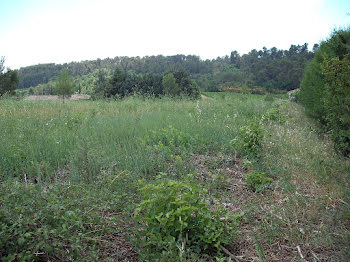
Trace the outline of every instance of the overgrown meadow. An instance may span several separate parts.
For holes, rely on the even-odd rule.
[[[72,101],[67,103],[0,99],[0,256],[3,261],[188,261],[296,261],[305,259],[309,261],[346,261],[349,257],[349,182],[350,162],[336,154],[329,139],[318,131],[317,125],[307,118],[299,105],[286,100],[265,96],[225,93],[210,93],[201,100],[149,99],[132,97],[119,101]]]

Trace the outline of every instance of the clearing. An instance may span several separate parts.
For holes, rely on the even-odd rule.
[[[304,115],[303,108],[296,104],[282,99],[267,101],[262,96],[227,93],[223,95],[213,93],[214,99],[203,99],[199,101],[184,100],[128,98],[118,102],[100,101],[86,101],[63,103],[4,100],[0,100],[0,204],[0,215],[2,223],[0,242],[0,255],[6,259],[52,261],[96,260],[103,261],[146,261],[145,253],[138,232],[143,232],[145,224],[134,220],[134,210],[143,197],[138,193],[142,183],[156,183],[164,178],[182,182],[187,174],[194,174],[195,183],[209,191],[202,199],[214,210],[222,206],[232,215],[240,215],[235,234],[230,242],[223,245],[225,250],[218,254],[213,251],[198,253],[191,247],[175,248],[156,254],[161,261],[218,261],[229,261],[233,259],[237,261],[346,261],[350,258],[349,247],[350,222],[346,215],[349,209],[349,184],[350,165],[349,160],[337,155],[330,140],[322,134],[315,123]],[[246,180],[252,173],[265,174],[273,183],[260,184],[258,180],[254,182],[258,189],[254,190]]]

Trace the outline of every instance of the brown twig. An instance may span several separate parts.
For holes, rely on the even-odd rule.
[[[220,246],[223,252],[227,255],[232,259],[237,262],[241,261],[242,259],[242,257],[233,255],[232,253],[227,250],[227,249],[222,246]]]

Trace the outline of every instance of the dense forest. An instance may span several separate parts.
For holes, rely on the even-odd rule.
[[[279,90],[286,91],[298,88],[301,80],[306,63],[311,60],[318,45],[314,46],[312,51],[309,51],[307,43],[303,45],[293,45],[287,50],[281,50],[274,47],[268,50],[265,46],[262,50],[252,50],[247,54],[241,55],[236,51],[232,51],[230,55],[210,60],[202,60],[199,56],[189,55],[162,56],[164,55],[140,57],[120,57],[101,59],[90,61],[74,62],[63,64],[42,64],[21,68],[19,71],[20,80],[18,88],[23,89],[33,87],[32,93],[48,94],[52,93],[52,84],[62,69],[67,69],[70,75],[76,80],[75,84],[77,92],[92,93],[97,88],[96,84],[101,68],[108,75],[112,74],[117,66],[124,72],[142,76],[147,74],[160,75],[175,71],[184,71],[189,73],[191,77],[199,86],[201,90],[206,91],[221,91],[219,90],[235,91],[245,85],[252,90],[274,91]]]

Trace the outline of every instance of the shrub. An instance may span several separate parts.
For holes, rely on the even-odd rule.
[[[262,140],[264,136],[264,131],[260,124],[255,121],[253,122],[252,122],[248,125],[241,127],[239,132],[240,132],[238,137],[237,137],[231,141],[232,146],[236,148],[241,154],[256,157],[258,157],[262,147]]]
[[[140,191],[142,200],[135,212],[135,219],[142,222],[143,230],[139,233],[142,240],[141,244],[146,252],[151,256],[174,249],[175,254],[177,250],[176,246],[180,246],[195,253],[206,252],[216,252],[220,250],[222,244],[226,244],[232,241],[232,237],[235,231],[234,226],[235,219],[228,216],[227,212],[220,207],[213,210],[209,208],[208,204],[204,199],[208,191],[197,183],[192,183],[187,180],[183,182],[165,179],[153,184],[148,184],[142,187]]]
[[[284,123],[285,122],[285,118],[284,115],[282,115],[279,108],[272,108],[268,110],[262,115],[261,121],[266,123],[267,122],[272,121],[276,121],[280,123]]]
[[[350,29],[346,30],[341,30],[334,32],[328,40],[322,43],[319,49],[315,54],[315,58],[310,62],[305,71],[298,97],[298,101],[304,105],[308,114],[322,123],[328,130],[335,143],[335,147],[345,155],[350,155],[350,120],[349,116],[350,94],[350,85],[349,80],[350,66],[349,62],[350,52],[349,43],[350,45]]]
[[[350,77],[349,79],[350,71],[350,52],[348,57],[344,57],[341,61],[338,57],[330,59],[326,58],[322,66],[323,74],[326,85],[326,94],[327,99],[324,100],[324,105],[327,111],[327,114],[325,118],[327,122],[327,126],[330,131],[331,138],[334,140],[336,149],[350,157],[350,116],[349,112],[350,104]]]
[[[246,180],[247,184],[249,188],[256,192],[264,192],[266,188],[267,189],[271,189],[272,187],[272,185],[273,179],[267,176],[265,173],[252,172],[247,175]]]

